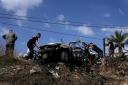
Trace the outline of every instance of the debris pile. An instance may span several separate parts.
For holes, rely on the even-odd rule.
[[[25,63],[28,62],[26,61],[21,60],[20,63],[16,63],[11,65],[0,66],[0,85],[67,85],[65,84],[70,85],[128,85],[128,62],[124,62],[120,63],[117,67],[113,68],[108,68],[107,72],[105,72],[101,73],[96,66],[93,67],[93,71],[89,72],[86,72],[86,67],[74,67],[73,70],[70,66],[63,63],[59,63],[55,64],[56,63],[51,63],[44,65],[39,65],[32,63],[30,63],[31,61],[28,61],[29,63]],[[20,61],[16,61],[18,62]]]

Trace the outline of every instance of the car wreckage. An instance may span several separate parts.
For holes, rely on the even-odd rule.
[[[88,48],[88,44],[84,43],[86,42],[77,41],[75,42],[71,42],[67,44],[59,43],[54,43],[46,45],[40,47],[40,52],[37,53],[38,56],[39,54],[39,60],[42,60],[43,63],[59,62],[63,62],[73,64],[83,64],[88,61],[88,59],[91,57],[100,59],[98,58],[102,56],[99,56],[104,53],[101,52],[103,51],[99,49],[101,48],[98,48],[97,46],[96,51],[98,54],[98,55],[94,54],[91,54],[88,49],[87,46]]]
[[[41,46],[40,50],[41,48],[41,56],[45,62],[56,62],[63,61],[61,62],[71,63],[76,61],[77,62],[83,62],[85,57],[86,56],[84,51],[86,50],[82,49],[87,45],[83,42],[82,43],[76,42],[70,42],[69,44],[55,43],[47,45]],[[80,45],[81,43],[81,46],[78,47],[78,45]]]

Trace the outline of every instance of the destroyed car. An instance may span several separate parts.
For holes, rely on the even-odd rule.
[[[33,59],[40,63],[41,62],[42,64],[51,63],[63,62],[76,65],[86,64],[90,62],[93,63],[94,63],[94,61],[97,63],[103,55],[103,51],[98,47],[94,44],[93,43],[93,47],[92,50],[95,51],[96,54],[92,54],[88,48],[89,44],[84,43],[86,42],[78,41],[74,41],[76,42],[71,42],[67,44],[61,43],[52,43],[42,46],[41,46],[39,51],[34,51],[34,57]]]
[[[87,44],[83,42],[70,42],[69,44],[57,43],[50,44],[42,46],[41,46],[40,50],[41,48],[41,54],[42,60],[45,60],[43,61],[48,63],[51,62],[61,62],[74,63],[72,62],[79,63],[83,63],[85,60],[86,57],[87,59],[88,51],[85,49]]]

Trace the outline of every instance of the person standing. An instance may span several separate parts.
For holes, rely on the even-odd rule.
[[[110,40],[109,39],[108,45],[109,57],[114,57],[114,43]]]
[[[15,44],[16,39],[17,41],[17,36],[15,32],[12,31],[14,30],[9,30],[9,32],[3,35],[3,39],[7,40],[6,41],[6,48],[5,52],[6,56],[14,57],[13,56],[13,55]]]
[[[38,40],[41,36],[41,33],[37,33],[37,35],[28,40],[27,45],[28,48],[30,52],[29,51],[28,59],[32,59],[33,57],[34,52],[34,48],[37,47],[39,50],[40,46]]]

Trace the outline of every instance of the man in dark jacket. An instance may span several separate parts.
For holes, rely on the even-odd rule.
[[[28,56],[29,59],[32,59],[33,58],[34,50],[35,45],[39,50],[40,46],[38,40],[41,36],[41,33],[37,33],[37,35],[28,40],[30,41],[27,42],[27,46],[30,52]]]
[[[99,47],[92,43],[89,44],[92,46],[92,50],[93,50],[97,53],[98,53],[99,58],[102,58],[103,56],[103,52]]]
[[[9,30],[9,32],[3,35],[3,39],[7,40],[6,41],[6,51],[5,52],[6,56],[8,56],[12,57],[13,55],[14,48],[15,44],[16,39],[17,41],[17,35],[12,31],[14,30]]]
[[[109,57],[114,57],[114,45],[112,41],[110,39],[108,44],[109,48],[108,51],[109,49]]]
[[[98,55],[98,58],[97,59],[103,58],[103,52],[99,47],[92,43],[90,43],[89,46],[91,49],[91,50],[95,51]],[[90,55],[91,56],[90,59],[93,65],[95,57]]]

